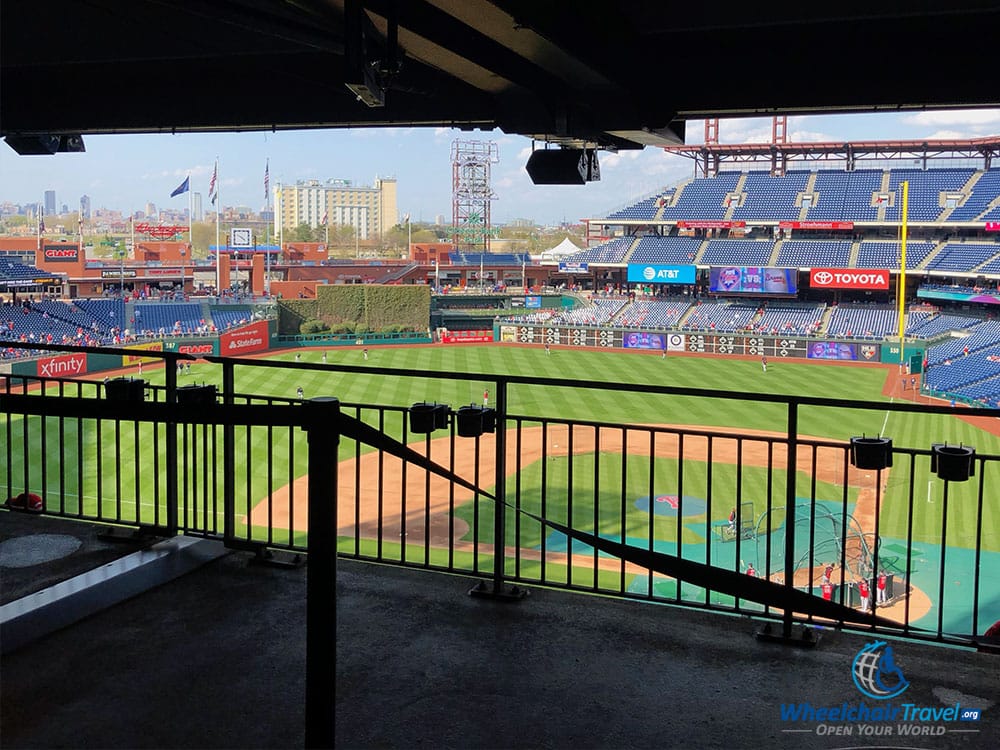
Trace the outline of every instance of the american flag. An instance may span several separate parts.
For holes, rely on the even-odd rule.
[[[209,189],[209,197],[212,204],[214,205],[216,201],[217,197],[216,182],[217,184],[217,161],[213,170],[213,174],[210,180]]]
[[[266,160],[266,163],[264,179],[264,193],[265,201],[269,196],[269,160]]]

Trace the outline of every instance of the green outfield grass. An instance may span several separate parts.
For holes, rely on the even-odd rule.
[[[398,370],[391,376],[246,366],[236,368],[236,388],[239,393],[294,399],[299,386],[307,397],[333,395],[347,403],[405,406],[422,401],[435,401],[457,406],[481,402],[483,389],[495,390],[489,373],[687,387],[753,393],[793,394],[881,402],[886,369],[772,360],[765,374],[756,360],[671,356],[634,352],[556,349],[549,356],[539,347],[457,346],[369,347],[369,360],[363,360],[361,348],[329,348],[327,362]],[[82,495],[85,509],[102,496],[103,510],[141,496],[141,514],[162,513],[163,434],[148,426],[115,430],[113,423],[102,423],[100,438],[94,425],[81,437],[64,425],[61,441],[58,420],[47,420],[44,444],[36,420],[30,421],[29,442],[17,439],[22,429],[20,418],[12,418],[12,460],[7,468],[12,486],[21,488],[26,467],[30,486],[39,486],[42,471],[68,508]],[[630,423],[699,425],[783,431],[788,419],[781,404],[570,388],[513,385],[509,393],[508,412],[528,416]],[[952,416],[821,407],[801,407],[799,433],[842,441],[854,435],[883,433],[894,438],[895,446],[927,450],[933,442],[974,445],[981,454],[1000,454],[1000,438]],[[245,511],[268,492],[305,473],[305,435],[299,430],[255,428],[250,435],[239,429],[236,439],[247,447],[238,460],[237,504]],[[918,495],[912,520],[914,540],[938,542],[941,534],[942,483],[928,475],[926,460],[918,460],[913,476]],[[977,517],[972,512],[978,479],[950,486],[947,542],[953,546],[971,546],[976,536]],[[909,464],[905,458],[894,467],[880,517],[881,535],[906,538]],[[181,493],[189,507],[217,518],[222,510],[211,505],[216,479],[185,482]],[[1000,500],[986,492],[990,504],[982,521],[984,548],[1000,550]],[[221,383],[221,367],[198,361],[178,383]],[[192,435],[184,449],[193,467],[210,450],[212,435]],[[440,380],[406,376],[414,370],[471,374],[467,380]],[[112,481],[115,442],[128,472],[121,489]],[[262,442],[271,446],[272,464],[241,460]],[[390,413],[385,420],[388,432],[399,436],[402,417]],[[84,457],[84,473],[61,472],[60,466],[73,466],[77,452]],[[301,350],[302,362],[321,364],[321,350]],[[143,378],[162,385],[163,369],[146,367]],[[840,500],[840,491],[834,487],[817,489],[819,499]],[[629,462],[637,493],[649,480]],[[578,511],[593,524],[593,502],[573,508]],[[808,498],[812,489],[804,476],[795,492]],[[713,508],[713,519],[728,514],[728,500]],[[579,482],[593,481],[593,466],[578,472]],[[343,441],[341,459],[354,455],[354,443]],[[1000,469],[988,469],[987,486],[996,486]],[[294,350],[270,357],[295,364]],[[745,468],[747,487],[763,481]],[[105,445],[99,471],[94,445]],[[602,475],[614,482],[616,469],[609,465]],[[580,486],[581,499],[596,491]],[[602,455],[601,462],[621,460]],[[601,499],[597,516],[606,511]]]

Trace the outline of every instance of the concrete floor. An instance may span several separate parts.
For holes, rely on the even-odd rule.
[[[881,702],[862,696],[852,679],[852,660],[872,637],[825,630],[816,649],[795,648],[756,641],[757,624],[748,619],[537,588],[523,602],[507,603],[469,597],[470,578],[341,560],[337,588],[337,697],[330,709],[338,748],[844,748],[849,747],[1000,748],[1000,656],[893,640],[896,662],[911,685],[901,697]],[[295,748],[304,744],[305,590],[307,568],[285,569],[252,565],[247,553],[227,553],[183,575],[4,655],[0,664],[0,747],[14,748]],[[134,549],[101,542],[89,525],[0,513],[0,541],[35,533],[76,535],[81,548],[60,560],[0,570],[4,604],[53,581],[105,558],[133,554]],[[911,704],[939,709],[956,704],[983,710],[980,722],[924,722],[940,736],[898,736],[899,725],[913,722],[782,722],[780,705],[803,702],[816,706]],[[827,729],[853,729],[851,736],[825,734]],[[893,735],[861,734],[890,729]]]

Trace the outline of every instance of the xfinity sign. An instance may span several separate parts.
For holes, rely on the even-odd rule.
[[[627,268],[627,281],[634,283],[692,284],[696,282],[696,266],[692,265],[635,264],[629,264]]]
[[[890,272],[886,270],[850,269],[812,269],[810,273],[810,287],[815,288],[842,289],[889,290]]]

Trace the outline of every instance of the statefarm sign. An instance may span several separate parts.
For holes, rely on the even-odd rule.
[[[268,336],[268,326],[266,322],[259,322],[233,332],[225,333],[220,337],[220,352],[222,356],[231,356],[251,353],[268,349],[269,345]]]
[[[890,273],[886,270],[829,269],[823,268],[817,269],[813,268],[810,273],[810,287],[815,288],[842,289],[889,290]]]
[[[835,221],[780,221],[778,226],[782,229],[821,230],[851,230],[854,226],[853,222]]]
[[[993,231],[1000,232],[1000,222],[989,221],[991,222],[985,222],[985,231]]]
[[[74,377],[87,372],[87,355],[83,353],[41,359],[37,363],[37,374],[42,377]]]

